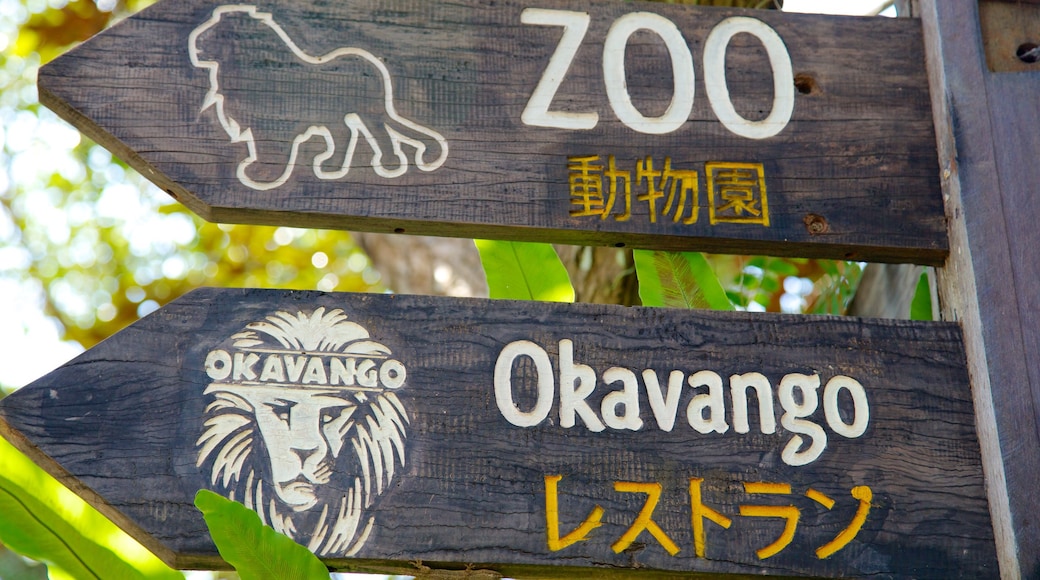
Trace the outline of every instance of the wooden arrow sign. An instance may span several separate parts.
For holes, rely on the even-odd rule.
[[[259,290],[201,289],[179,299],[0,403],[0,432],[175,567],[202,568],[222,565],[192,500],[197,489],[211,489],[256,510],[265,522],[309,547],[336,568],[419,572],[425,566],[494,570],[505,575],[578,576],[639,569],[675,572],[944,579],[990,577],[998,573],[959,329],[952,324],[399,296]]]
[[[362,0],[346,2],[271,0],[254,4],[224,4],[208,0],[159,2],[40,69],[40,100],[203,217],[214,221],[652,248],[942,264],[948,248],[920,27],[918,21],[817,16],[624,2],[553,1],[551,9],[524,1]]]

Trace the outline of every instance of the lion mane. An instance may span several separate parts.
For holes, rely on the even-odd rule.
[[[337,430],[339,450],[327,482],[315,489],[316,505],[304,511],[294,511],[278,499],[271,480],[271,458],[257,422],[257,404],[241,394],[243,387],[214,381],[203,392],[212,399],[206,407],[202,432],[196,443],[198,450],[197,466],[208,473],[211,488],[232,500],[240,502],[257,513],[263,523],[303,544],[319,556],[353,556],[362,548],[372,530],[375,516],[366,517],[366,510],[374,505],[393,480],[396,471],[404,466],[408,413],[396,393],[385,390],[346,390],[339,396],[356,408],[349,421]],[[326,313],[321,307],[311,315],[280,312],[232,337],[235,347],[265,347],[273,337],[281,347],[299,352],[325,352],[355,355],[389,354],[388,348],[368,338],[367,330],[349,321],[340,309]]]

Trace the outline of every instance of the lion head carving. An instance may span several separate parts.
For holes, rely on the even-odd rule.
[[[390,349],[371,339],[364,327],[349,321],[343,311],[319,308],[312,313],[276,313],[230,337],[230,348],[210,350],[205,367],[212,381],[203,393],[212,399],[206,407],[202,433],[196,442],[198,467],[208,469],[209,483],[215,490],[259,513],[262,521],[322,556],[352,556],[364,545],[375,521],[365,513],[388,487],[398,468],[404,466],[408,419],[406,409],[394,391],[405,384],[405,366],[390,357]]]

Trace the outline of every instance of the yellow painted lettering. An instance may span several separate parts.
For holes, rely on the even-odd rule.
[[[761,559],[766,559],[777,554],[790,544],[794,537],[797,525],[800,518],[800,512],[797,507],[790,505],[775,506],[771,505],[739,505],[740,516],[779,518],[785,520],[784,528],[778,539],[769,545],[756,551],[757,556]],[[783,483],[759,482],[744,482],[744,489],[749,494],[770,494],[789,495],[791,491],[791,485]]]
[[[547,544],[550,551],[559,551],[579,541],[584,541],[592,530],[601,525],[601,521],[604,511],[601,507],[597,505],[579,527],[560,538],[558,499],[558,484],[562,479],[562,475],[545,475],[546,500]]]
[[[821,559],[827,558],[843,548],[854,539],[864,524],[871,507],[872,497],[872,490],[867,486],[856,486],[851,490],[852,496],[860,501],[857,511],[849,525],[844,529],[831,541],[816,550],[817,557]]]
[[[703,519],[708,519],[725,529],[729,529],[732,523],[731,519],[703,504],[701,490],[702,478],[690,478],[689,485],[689,490],[691,502],[691,519],[694,535],[694,544],[696,557],[705,558],[706,550],[706,538]]]
[[[647,499],[632,525],[628,529],[611,547],[615,553],[620,553],[630,546],[640,534],[644,530],[648,531],[665,549],[672,557],[681,550],[652,519],[652,514],[658,503],[662,492],[661,483],[615,482],[615,491],[629,493],[647,493]]]

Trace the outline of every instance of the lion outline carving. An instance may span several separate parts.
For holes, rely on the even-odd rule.
[[[237,165],[236,176],[243,185],[255,190],[266,191],[280,187],[291,178],[302,145],[316,136],[324,141],[324,150],[314,156],[312,166],[315,176],[322,180],[337,180],[346,176],[354,165],[359,142],[363,140],[371,150],[371,168],[382,178],[396,178],[408,172],[410,162],[406,147],[414,151],[411,160],[419,170],[429,172],[441,168],[448,155],[448,143],[440,133],[400,115],[394,105],[392,79],[386,65],[370,52],[356,47],[342,47],[315,57],[302,50],[268,12],[263,12],[253,5],[233,4],[216,7],[210,17],[189,34],[188,46],[191,65],[208,72],[209,86],[199,114],[213,107],[219,122],[233,144],[244,143],[249,154]],[[339,118],[310,123],[303,131],[295,131],[283,170],[275,177],[250,175],[254,163],[265,163],[264,156],[285,158],[284,151],[271,154],[270,148],[286,145],[243,118],[242,109],[230,111],[227,86],[221,84],[228,76],[222,69],[222,60],[207,57],[199,42],[211,33],[217,33],[222,22],[235,19],[265,27],[276,36],[295,60],[292,64],[298,69],[315,69],[311,78],[320,73],[322,65],[333,66],[349,61],[364,71],[350,80],[374,82],[382,92],[381,107],[365,115],[355,110],[348,110]],[[330,102],[332,98],[350,99],[333,89],[317,91],[305,96]],[[350,109],[351,104],[336,101],[330,107],[336,110]],[[426,160],[431,147],[440,151],[433,160]],[[397,167],[383,162],[389,157],[396,157]],[[287,91],[309,85],[305,82],[297,82]],[[344,139],[348,140],[344,151],[336,143]],[[233,53],[237,46],[224,46],[223,51]],[[333,157],[342,154],[342,162],[337,165]],[[269,150],[262,154],[258,142]],[[349,137],[342,136],[344,129],[349,131]],[[332,168],[324,166],[332,159]],[[264,116],[271,117],[269,109]]]
[[[255,511],[263,523],[301,543],[320,557],[354,556],[363,547],[373,528],[376,516],[366,514],[393,482],[397,470],[404,467],[409,414],[394,391],[405,384],[405,367],[391,358],[391,349],[371,339],[366,329],[348,320],[343,310],[319,308],[310,313],[279,311],[231,336],[231,346],[242,361],[257,354],[245,375],[222,374],[214,369],[213,350],[207,358],[207,372],[213,380],[202,393],[209,399],[198,441],[196,467],[203,469],[211,489]],[[321,367],[331,356],[388,361],[399,370],[395,381],[364,382],[359,373],[356,385],[339,384]]]

